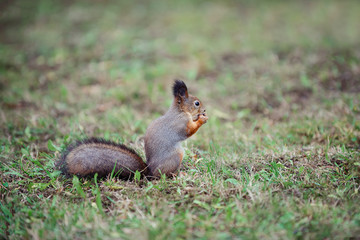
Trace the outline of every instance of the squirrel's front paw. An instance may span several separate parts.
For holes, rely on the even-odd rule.
[[[209,117],[205,114],[207,113],[201,113],[203,114],[199,114],[198,122],[199,121],[201,121],[203,124],[207,122],[208,118]]]

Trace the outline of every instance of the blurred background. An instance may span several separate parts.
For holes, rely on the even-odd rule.
[[[360,48],[360,5],[358,1],[124,1],[52,1],[46,0],[24,1],[6,1],[1,1],[0,30],[0,50],[1,124],[5,134],[31,125],[33,140],[46,143],[47,139],[73,135],[92,135],[134,140],[143,135],[148,124],[166,110],[172,101],[171,86],[174,79],[179,78],[186,82],[191,93],[199,97],[207,107],[210,119],[208,124],[199,132],[196,143],[205,149],[215,139],[225,145],[234,146],[240,151],[274,147],[284,145],[321,144],[328,142],[353,146],[359,143],[359,134]]]

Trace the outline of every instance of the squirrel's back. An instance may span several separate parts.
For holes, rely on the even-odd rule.
[[[96,172],[101,177],[106,176],[114,170],[114,174],[121,178],[129,178],[137,171],[147,174],[147,166],[140,156],[133,150],[123,145],[102,139],[96,138],[92,138],[79,141],[67,148],[65,152],[62,155],[58,164],[61,171],[67,175],[76,175],[80,177],[93,176]]]

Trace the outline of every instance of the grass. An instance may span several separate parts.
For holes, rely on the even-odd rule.
[[[357,1],[287,1],[151,1],[74,1],[3,1],[0,19],[0,182],[0,239],[134,239],[180,239],[184,238],[217,239],[357,239],[360,234],[360,150],[360,50],[359,46],[360,32],[358,27],[360,6]],[[186,154],[182,169],[185,174],[173,179],[122,181],[112,177],[104,179],[65,178],[53,167],[62,150],[74,140],[88,136],[101,137],[128,145],[144,157],[142,138],[149,123],[163,113],[171,103],[171,85],[174,77],[185,80],[191,92],[200,98],[207,107],[209,122],[184,144]]]

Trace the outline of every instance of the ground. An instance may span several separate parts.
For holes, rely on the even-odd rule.
[[[360,4],[355,1],[141,1],[72,1],[1,1],[0,29],[0,239],[134,239],[176,239],[189,238],[212,239],[331,239],[358,238],[360,234],[360,28]],[[104,179],[65,178],[55,168],[55,163],[66,146],[78,139],[95,136],[126,144],[144,157],[143,136],[149,123],[167,110],[172,101],[171,86],[175,78],[185,80],[192,94],[200,98],[207,108],[209,120],[196,134],[184,143],[185,153],[181,175],[175,178],[150,181],[143,179],[124,181],[111,177]]]

